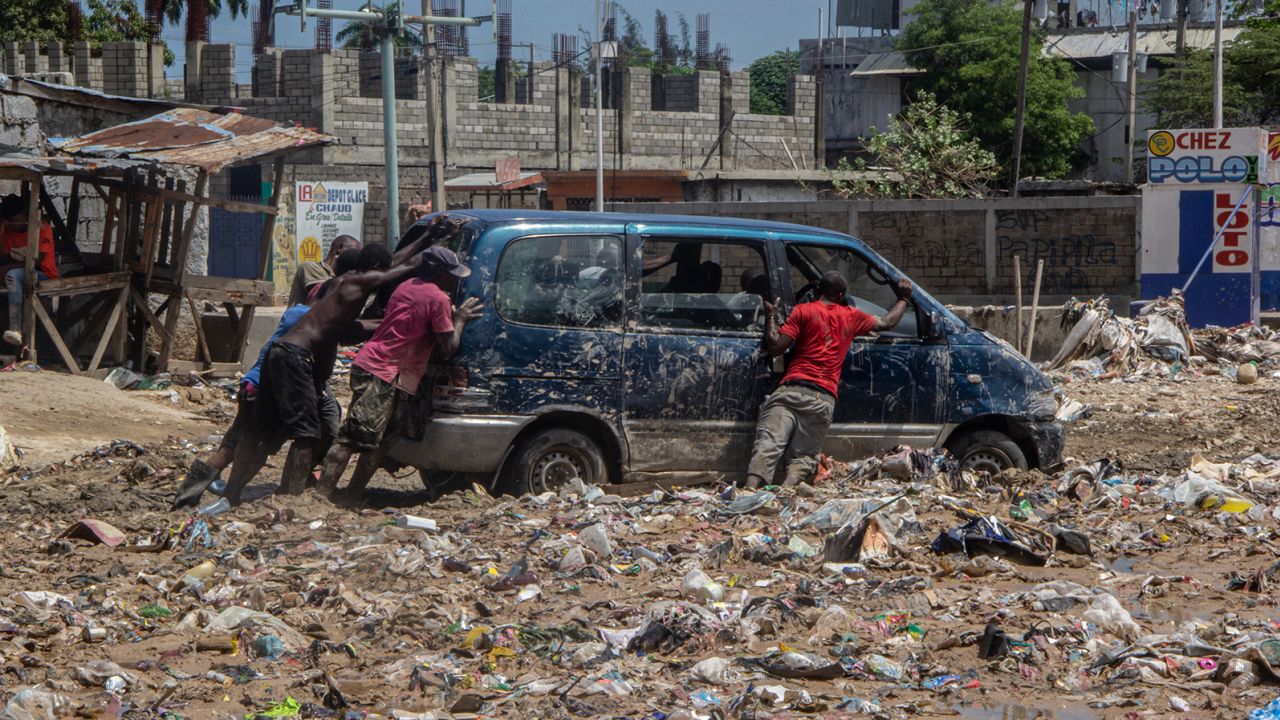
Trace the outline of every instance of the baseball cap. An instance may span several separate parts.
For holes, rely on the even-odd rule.
[[[434,246],[422,251],[422,263],[426,267],[436,271],[448,273],[460,278],[469,276],[472,271],[459,261],[455,253],[447,248],[440,246]]]

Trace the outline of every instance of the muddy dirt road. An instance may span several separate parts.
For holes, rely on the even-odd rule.
[[[177,480],[231,403],[212,394],[144,395],[70,384],[66,375],[39,374],[0,376],[0,392],[23,393],[22,408],[6,401],[0,417],[31,468],[0,476],[0,692],[13,717],[244,717],[271,710],[278,717],[708,717],[1238,718],[1280,696],[1280,684],[1264,675],[1277,612],[1271,592],[1230,589],[1234,572],[1245,580],[1275,564],[1280,466],[1252,455],[1280,458],[1280,381],[1266,377],[1248,388],[1216,376],[1167,381],[1067,383],[1066,394],[1094,406],[1093,416],[1070,427],[1067,453],[1080,464],[1108,457],[1119,464],[1059,492],[1057,478],[1030,472],[989,479],[945,472],[905,473],[892,461],[841,469],[813,488],[727,496],[712,486],[624,499],[593,488],[519,500],[463,491],[430,503],[416,475],[375,477],[371,508],[340,511],[317,497],[263,497],[278,478],[280,457],[255,485],[258,500],[208,519],[167,510]],[[967,521],[966,508],[998,517],[1021,544],[986,543],[1014,557],[934,551],[930,544]],[[1209,462],[1197,473],[1256,506],[1244,514],[1166,499],[1198,456]],[[125,536],[116,546],[59,536],[84,517],[108,522]],[[861,542],[837,537],[838,524],[881,506]],[[436,522],[435,531],[396,526],[405,513]],[[1037,538],[1057,532],[1058,551],[1045,553]],[[1083,536],[1092,555],[1067,550]]]

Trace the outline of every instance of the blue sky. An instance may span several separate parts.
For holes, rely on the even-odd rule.
[[[622,6],[642,23],[648,43],[652,43],[654,10],[660,8],[672,16],[678,11],[685,14],[692,29],[697,13],[710,12],[712,44],[723,43],[729,47],[735,68],[744,66],[754,59],[778,49],[797,48],[800,37],[811,38],[817,35],[819,6],[826,12],[827,0],[622,0]],[[592,0],[512,0],[514,42],[535,42],[537,59],[550,59],[552,33],[577,33],[578,27],[594,30],[594,5]],[[250,23],[245,17],[234,20],[224,11],[223,16],[213,22],[212,41],[237,43],[237,64],[242,81],[246,81],[252,65]],[[312,47],[314,26],[309,21],[307,34],[300,31],[298,18],[277,16],[277,44],[286,47]],[[491,25],[470,29],[470,44],[473,54],[486,64],[492,62],[495,51]],[[161,35],[177,56],[177,62],[167,73],[180,76],[184,52],[182,27],[166,27]],[[468,15],[489,15],[493,5],[487,0],[472,0],[466,4]],[[332,0],[336,9],[356,9],[362,5],[362,0]],[[407,9],[417,10],[419,0],[405,0]],[[516,49],[516,57],[527,57],[527,50]],[[341,21],[334,21],[334,35],[340,30]]]

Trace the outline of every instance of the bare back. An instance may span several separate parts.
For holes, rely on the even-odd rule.
[[[326,295],[315,303],[291,330],[280,338],[280,342],[285,342],[310,351],[315,361],[317,385],[327,381],[331,373],[339,344],[360,342],[363,334],[358,318],[373,288],[372,283],[360,282],[367,273],[352,273],[334,278]]]

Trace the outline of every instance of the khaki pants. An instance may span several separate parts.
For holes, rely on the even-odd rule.
[[[791,460],[787,469],[787,479],[791,481],[805,479],[812,475],[817,466],[818,455],[831,423],[835,403],[835,399],[829,395],[804,386],[783,385],[767,397],[761,408],[757,424],[753,454],[748,471],[750,482],[769,483],[773,481],[779,464],[789,448]]]

